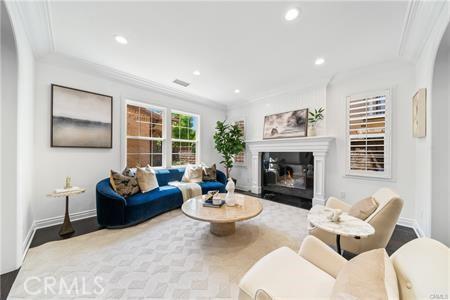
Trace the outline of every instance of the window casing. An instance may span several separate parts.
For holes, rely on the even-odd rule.
[[[346,174],[352,176],[359,176],[383,178],[391,178],[391,172],[390,142],[391,124],[391,91],[387,89],[347,97],[347,157]]]
[[[244,165],[245,163],[245,150],[235,156],[235,163],[238,165]],[[239,120],[241,121],[236,121],[235,124],[237,124],[241,130],[245,137],[245,121],[243,120]]]
[[[149,165],[153,167],[164,167],[166,158],[164,151],[165,135],[166,110],[162,108],[140,103],[131,102],[127,102],[126,107],[126,124],[127,128],[126,137],[126,166],[131,167],[144,166]]]
[[[199,145],[199,123],[200,119],[198,115],[176,111],[171,111],[171,158],[173,166],[180,166],[190,164],[199,164],[199,159],[198,151]]]

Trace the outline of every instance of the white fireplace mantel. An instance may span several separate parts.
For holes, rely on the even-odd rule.
[[[261,152],[312,152],[314,157],[314,190],[313,205],[318,204],[325,205],[325,173],[326,157],[330,144],[334,141],[335,137],[323,136],[318,136],[314,137],[295,138],[281,139],[273,139],[246,141],[246,145],[250,152],[252,157],[251,162],[251,175],[252,193],[261,193]]]

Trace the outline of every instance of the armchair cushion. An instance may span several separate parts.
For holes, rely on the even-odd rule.
[[[272,295],[276,299],[298,299],[299,294],[305,299],[328,298],[331,294],[335,279],[330,275],[318,268],[312,263],[308,261],[287,247],[282,247],[270,253],[259,260],[244,276],[241,280],[239,286],[247,295],[254,299],[257,291],[261,289],[265,291],[268,295]]]
[[[349,215],[353,216],[362,220],[366,220],[377,208],[378,207],[378,203],[376,201],[373,197],[368,197],[359,201],[352,205],[349,211]]]
[[[348,261],[339,273],[336,279],[331,299],[377,299],[381,300],[386,299],[399,299],[396,274],[392,264],[384,249],[376,249],[361,254]]]

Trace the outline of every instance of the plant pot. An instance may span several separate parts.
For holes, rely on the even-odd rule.
[[[309,127],[308,132],[308,136],[316,136],[316,128],[314,127]]]

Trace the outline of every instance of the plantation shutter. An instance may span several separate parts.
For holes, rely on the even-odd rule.
[[[389,89],[377,92],[352,96],[347,98],[347,112],[348,152],[347,175],[353,175],[383,177],[390,177],[390,159],[389,155],[390,122],[390,113],[389,109],[390,105],[390,94]]]

